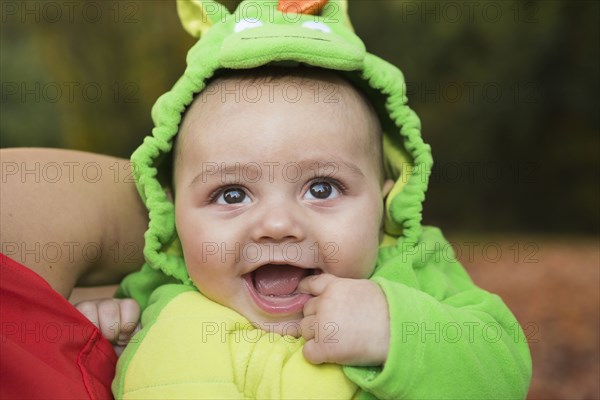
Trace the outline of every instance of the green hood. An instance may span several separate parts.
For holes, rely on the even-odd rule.
[[[161,96],[153,107],[152,114],[155,125],[152,133],[132,155],[134,174],[139,192],[149,211],[149,227],[145,235],[144,253],[146,262],[141,272],[131,275],[124,281],[121,294],[136,298],[145,307],[148,291],[160,283],[173,282],[192,284],[186,270],[175,228],[174,206],[158,179],[161,168],[167,168],[161,161],[168,159],[185,110],[191,103],[195,95],[203,90],[215,71],[222,69],[248,69],[273,64],[293,67],[301,64],[338,71],[365,92],[378,112],[384,132],[384,164],[387,177],[397,181],[386,200],[385,236],[381,250],[382,254],[401,251],[416,242],[421,232],[421,211],[432,161],[429,146],[421,139],[419,118],[407,105],[406,86],[402,73],[394,66],[367,52],[363,43],[354,33],[347,14],[347,0],[329,0],[316,15],[296,14],[298,2],[290,2],[286,12],[279,11],[277,1],[244,0],[232,14],[223,6],[212,0],[178,1],[178,11],[187,31],[200,39],[187,54],[187,69],[170,91]]]

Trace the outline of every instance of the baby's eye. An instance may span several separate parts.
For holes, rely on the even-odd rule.
[[[326,199],[337,198],[340,194],[340,192],[335,186],[328,182],[315,182],[310,185],[309,189],[305,195],[307,199],[311,200],[318,199]]]
[[[245,191],[242,188],[234,187],[232,188],[228,188],[222,191],[216,198],[216,204],[233,204],[248,203],[249,199]]]

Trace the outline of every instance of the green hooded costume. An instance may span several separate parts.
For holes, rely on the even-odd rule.
[[[188,32],[202,39],[188,52],[186,72],[167,93],[160,97],[151,112],[156,127],[131,157],[138,190],[149,211],[150,221],[145,237],[145,263],[142,270],[125,278],[118,296],[135,298],[143,307],[142,329],[132,340],[119,360],[113,391],[117,398],[503,398],[525,398],[530,381],[531,361],[527,344],[520,326],[499,297],[476,287],[453,255],[452,249],[438,229],[421,226],[421,211],[432,163],[429,146],[421,139],[419,119],[407,105],[406,86],[402,73],[395,67],[368,52],[353,30],[347,14],[347,1],[243,1],[232,15],[225,7],[212,0],[178,1],[179,14]],[[366,367],[309,364],[301,355],[303,340],[257,330],[240,315],[203,297],[188,277],[175,227],[174,206],[158,179],[161,170],[169,170],[168,160],[184,112],[218,69],[253,69],[267,65],[292,67],[303,65],[335,70],[364,91],[378,112],[384,134],[384,162],[386,175],[396,182],[386,200],[385,233],[372,279],[382,288],[389,306],[391,337],[386,366]],[[300,7],[309,9],[312,14],[301,13]]]

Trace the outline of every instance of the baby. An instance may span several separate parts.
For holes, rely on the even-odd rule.
[[[230,74],[212,81],[187,110],[176,144],[173,177],[176,226],[190,280],[205,297],[240,314],[209,303],[196,292],[176,292],[181,306],[173,307],[174,300],[160,312],[167,320],[157,317],[149,333],[169,330],[161,336],[170,360],[178,359],[176,382],[186,381],[184,394],[194,397],[221,397],[232,392],[231,385],[206,385],[207,380],[222,382],[228,378],[215,374],[220,364],[213,359],[233,360],[223,373],[252,366],[260,377],[260,385],[247,378],[232,380],[247,397],[352,397],[357,391],[332,364],[323,369],[307,363],[302,356],[314,363],[333,362],[340,364],[381,366],[386,360],[389,344],[388,307],[382,289],[369,279],[375,268],[382,231],[385,196],[394,182],[384,179],[381,143],[381,128],[371,105],[354,87],[330,71],[300,68],[271,68]],[[161,382],[160,391],[150,390],[134,378],[148,361],[161,365],[161,346],[146,335],[138,348],[131,346],[122,357],[131,358],[125,374],[124,360],[119,365],[120,377],[114,385],[116,397],[157,395],[171,397],[179,393],[172,383],[166,384],[165,371],[160,369],[148,382]],[[252,88],[271,95],[262,95],[258,101],[221,101],[231,87],[243,94]],[[315,101],[315,88],[330,89],[332,101]],[[285,90],[293,85],[298,89],[297,101],[289,102]],[[197,365],[199,359],[210,360],[207,372]],[[299,385],[309,377],[315,390]],[[186,359],[173,356],[183,346]],[[180,368],[187,360],[196,363],[192,368]],[[236,344],[236,355],[230,355],[232,342]],[[259,355],[261,346],[267,346],[268,353]],[[253,353],[241,360],[239,353]],[[260,327],[264,332],[248,333]],[[272,354],[282,354],[274,362]]]
[[[419,120],[406,105],[404,80],[396,68],[367,53],[345,16],[346,2],[303,2],[320,5],[306,14],[297,8],[294,23],[284,1],[275,12],[272,2],[243,2],[233,15],[213,1],[181,2],[180,14],[191,32],[205,37],[189,52],[187,72],[153,109],[156,128],[132,157],[138,189],[150,212],[143,270],[125,279],[120,295],[136,299],[143,307],[142,328],[120,358],[113,390],[117,397],[219,397],[512,398],[525,396],[529,382],[530,360],[526,343],[510,332],[519,326],[500,299],[476,287],[448,249],[448,244],[437,229],[420,226],[421,208],[431,163],[429,147],[421,141]],[[124,320],[99,309],[100,326]],[[158,176],[172,176],[172,200],[164,190]],[[489,326],[498,332],[490,341]]]
[[[372,107],[351,85],[331,72],[291,69],[239,73],[231,77],[214,80],[193,104],[185,116],[177,143],[174,174],[176,224],[188,272],[195,286],[207,297],[238,312],[258,326],[281,334],[283,327],[296,323],[307,340],[314,332],[314,327],[345,314],[349,320],[335,322],[369,332],[371,352],[378,353],[352,363],[379,365],[386,359],[388,336],[387,307],[383,294],[377,285],[366,280],[373,272],[382,235],[384,199],[394,182],[384,179],[381,143],[381,128]],[[251,86],[266,94],[271,86],[273,97],[263,95],[257,102],[220,100],[229,86],[244,94]],[[335,96],[330,103],[315,98],[315,89],[331,87]],[[292,85],[299,89],[297,102],[286,101],[284,90]],[[343,340],[360,355],[366,342]],[[344,296],[333,303],[317,301],[321,298],[336,297],[341,292]],[[313,349],[315,359],[328,356]],[[313,348],[310,341],[304,351]]]

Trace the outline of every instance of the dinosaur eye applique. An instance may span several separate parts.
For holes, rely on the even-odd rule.
[[[329,33],[331,32],[331,28],[330,28],[325,24],[321,22],[313,21],[307,21],[302,24],[302,26],[310,29],[317,30],[321,31],[325,33]]]
[[[263,24],[260,20],[253,18],[245,18],[236,23],[236,24],[234,28],[234,32],[240,32],[247,29],[256,28],[262,26],[263,26]]]

